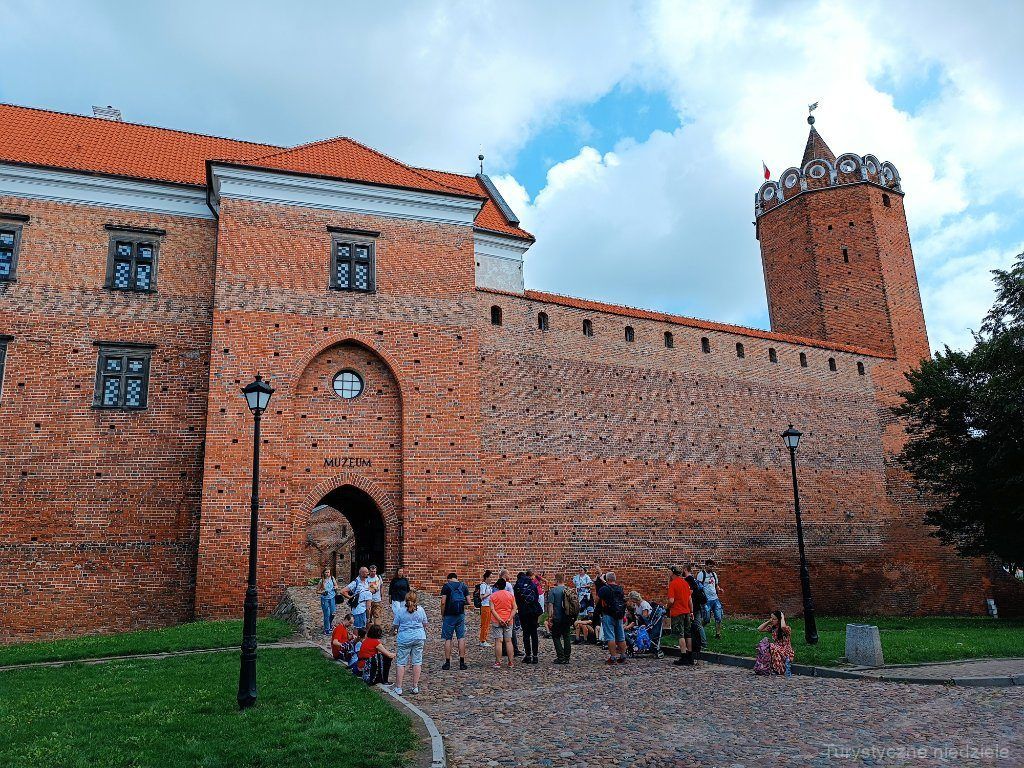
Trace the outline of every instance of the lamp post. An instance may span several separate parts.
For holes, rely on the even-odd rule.
[[[808,645],[814,645],[818,643],[818,636],[814,612],[813,599],[811,594],[809,574],[806,562],[804,544],[796,468],[796,452],[802,433],[795,429],[791,423],[787,430],[781,434],[790,453],[798,543],[800,559],[800,576],[802,593],[805,629],[805,640]]]
[[[254,417],[254,433],[249,548],[248,579],[244,602],[243,634],[238,692],[237,699],[240,710],[252,707],[257,700],[256,667],[258,596],[256,578],[258,533],[260,428],[262,414],[266,409],[274,389],[257,374],[254,381],[241,390]]]

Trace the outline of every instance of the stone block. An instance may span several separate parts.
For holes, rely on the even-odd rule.
[[[858,666],[879,667],[884,665],[883,655],[878,627],[873,625],[859,624],[848,624],[846,636],[846,657],[849,662]]]

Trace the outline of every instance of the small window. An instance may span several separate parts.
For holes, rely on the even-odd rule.
[[[635,334],[633,326],[626,326],[624,333],[625,341],[631,343],[635,341]]]
[[[828,361],[829,370],[833,372],[837,370],[837,365],[835,359],[830,357]]]
[[[332,382],[334,392],[340,397],[344,399],[353,399],[359,396],[363,392],[364,384],[362,377],[354,371],[350,370],[343,370],[336,374]]]
[[[702,337],[701,342],[701,347],[703,353],[707,354],[711,352],[711,347],[709,339],[706,337]]]
[[[777,353],[774,348],[769,348],[768,355],[770,363],[778,363]]]
[[[549,327],[549,319],[547,313],[542,312],[537,315],[537,326],[540,331],[548,331]]]
[[[147,405],[151,349],[134,347],[101,347],[99,351],[97,376],[94,403],[94,407],[117,409],[145,409]]]
[[[375,245],[372,241],[335,237],[332,241],[330,288],[336,290],[373,293],[375,289]]]
[[[123,291],[151,292],[156,290],[157,274],[157,261],[159,246],[159,236],[151,233],[135,233],[128,231],[116,231],[111,235],[109,251],[106,288]]]
[[[16,270],[21,238],[21,229],[20,225],[11,224],[0,220],[0,281],[13,281],[16,276]]]
[[[498,326],[502,325],[502,308],[494,304],[490,309],[490,321],[492,325]]]
[[[593,328],[591,320],[583,320],[582,326],[584,336],[592,337],[594,334]]]
[[[882,193],[882,203],[884,207],[891,207],[891,201],[889,195]]]
[[[736,354],[738,358],[745,358],[745,351],[743,343],[736,343]]]
[[[849,259],[848,248],[844,247],[840,250],[842,251],[843,259],[845,263],[849,263]]]
[[[674,338],[671,332],[666,331],[664,334],[664,343],[665,347],[670,348],[674,348]]]
[[[0,335],[0,399],[2,399],[3,391],[4,378],[6,363],[8,343],[12,340],[12,336]]]
[[[800,366],[806,368],[808,365],[806,353],[802,352],[799,354]]]
[[[863,362],[858,361],[857,364],[857,371],[859,375],[865,375],[865,367]]]

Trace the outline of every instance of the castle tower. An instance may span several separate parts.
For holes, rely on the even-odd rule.
[[[930,353],[898,173],[891,162],[881,162],[874,156],[849,153],[836,157],[814,126],[814,116],[808,116],[810,130],[800,167],[789,168],[775,181],[766,181],[755,196],[756,229],[761,248],[772,331],[858,346],[898,359],[900,372],[915,366]]]

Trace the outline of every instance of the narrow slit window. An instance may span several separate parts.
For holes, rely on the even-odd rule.
[[[859,361],[857,363],[857,371],[859,375],[865,375],[865,367],[863,362]]]
[[[593,337],[594,333],[593,328],[592,321],[588,319],[582,321],[583,334],[588,337]]]
[[[835,359],[830,357],[828,361],[829,370],[833,372],[837,370],[837,365]]]
[[[703,353],[707,354],[711,352],[711,347],[709,339],[706,337],[702,337],[701,342],[701,347]]]
[[[490,321],[492,325],[498,326],[502,326],[502,308],[494,304],[490,309]]]
[[[671,332],[666,331],[664,334],[664,344],[666,348],[674,348],[674,338]]]
[[[845,263],[849,263],[849,259],[848,248],[846,247],[841,248],[843,259]]]
[[[738,358],[745,358],[745,349],[743,343],[736,343],[736,354]]]
[[[806,353],[802,352],[799,354],[800,366],[806,368],[808,365]]]
[[[635,334],[633,326],[626,326],[624,331],[624,335],[625,341],[631,343],[635,341]]]
[[[778,363],[777,353],[774,348],[769,348],[768,355],[770,363]]]
[[[549,327],[549,319],[547,313],[542,312],[537,315],[537,323],[539,331],[548,331]]]
[[[12,339],[13,337],[5,335],[0,335],[0,398],[2,400],[5,369],[6,365],[8,344]]]
[[[891,201],[889,195],[882,193],[882,203],[884,207],[891,207]]]

